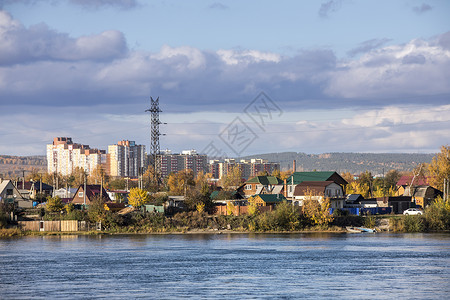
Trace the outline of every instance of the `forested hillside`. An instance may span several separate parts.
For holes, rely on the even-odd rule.
[[[33,168],[43,172],[47,172],[47,162],[45,156],[18,156],[0,155],[0,178],[14,178],[20,176],[22,176],[23,172],[31,171]]]
[[[310,171],[315,170],[320,171],[329,170],[341,172],[349,172],[354,174],[358,174],[367,170],[375,174],[382,174],[392,169],[400,171],[410,171],[420,163],[430,163],[435,154],[396,153],[335,153],[313,154],[290,152],[284,152],[280,153],[273,153],[254,155],[242,158],[242,159],[257,158],[267,159],[271,162],[280,162],[282,171],[292,168],[293,160],[296,160],[297,171]]]

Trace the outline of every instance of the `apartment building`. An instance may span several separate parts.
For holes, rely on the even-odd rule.
[[[108,175],[115,177],[139,177],[139,170],[143,170],[146,166],[146,160],[145,145],[137,145],[135,141],[121,140],[117,144],[108,146],[108,150],[106,167],[106,171]]]
[[[169,150],[163,150],[158,157],[160,160],[160,164],[161,176],[164,177],[168,176],[169,174],[173,172],[175,173],[182,170],[192,170],[195,177],[200,171],[207,173],[208,169],[207,154],[199,154],[194,150],[185,150],[180,153],[173,153]]]
[[[98,166],[106,163],[106,150],[92,149],[87,145],[73,143],[72,138],[68,137],[54,137],[53,143],[47,145],[47,169],[49,173],[59,173],[63,175],[70,175],[76,167],[80,167],[90,174]]]
[[[254,158],[256,159],[241,160],[239,161],[235,159],[224,159],[223,161],[215,160],[211,160],[209,163],[209,171],[215,179],[220,179],[224,176],[234,167],[239,167],[243,178],[247,179],[256,176],[260,173],[264,171],[271,175],[274,170],[280,170],[280,164],[278,163],[268,162],[267,160]]]

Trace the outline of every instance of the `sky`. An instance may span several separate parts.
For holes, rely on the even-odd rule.
[[[294,0],[272,1],[256,0],[212,1],[76,0],[0,0],[0,155],[43,155],[54,137],[68,136],[75,142],[102,149],[121,140],[131,140],[150,148],[150,98],[159,99],[161,126],[160,148],[175,152],[190,149],[213,156],[236,157],[273,152],[327,153],[332,152],[381,152],[436,153],[441,145],[450,145],[450,1],[382,0]]]

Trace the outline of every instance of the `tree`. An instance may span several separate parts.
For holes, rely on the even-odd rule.
[[[239,167],[240,166],[232,166],[225,176],[222,177],[221,181],[221,185],[222,185],[224,189],[229,190],[235,189],[237,187],[241,184],[242,180],[242,173]]]
[[[69,186],[74,187],[78,187],[83,184],[84,184],[85,176],[87,179],[88,175],[83,168],[79,167],[75,167],[68,179]]]
[[[434,187],[444,192],[444,180],[446,180],[449,186],[450,174],[450,148],[447,144],[447,146],[441,146],[441,152],[434,156],[429,166],[429,172],[431,176],[430,180],[430,184]]]
[[[324,226],[328,225],[333,219],[333,217],[330,213],[329,210],[331,203],[329,198],[325,198],[320,201],[314,199],[314,196],[310,195],[308,198],[303,201],[303,207],[302,205],[303,214],[315,224],[315,225]]]
[[[195,186],[202,194],[210,193],[211,187],[209,183],[209,179],[210,181],[212,177],[212,174],[210,173],[205,173],[202,171],[200,171],[195,179]]]
[[[150,197],[148,194],[148,192],[138,188],[132,188],[130,191],[128,201],[128,203],[134,207],[139,207],[149,202],[150,201]]]
[[[390,189],[396,189],[398,180],[401,178],[402,174],[398,171],[394,169],[393,169],[388,172],[387,173],[384,179],[385,188],[389,190]]]
[[[109,180],[109,176],[106,173],[102,166],[103,165],[97,165],[95,169],[93,170],[92,171],[91,175],[89,178],[90,183],[99,184],[103,182],[104,186]]]
[[[187,192],[189,187],[191,187],[195,185],[195,183],[192,170],[188,169],[189,170],[183,170],[176,173],[171,173],[169,176],[167,184],[171,193],[174,195],[186,195]]]
[[[346,172],[342,173],[341,177],[349,183],[353,182],[354,180],[354,175],[349,172]]]
[[[60,197],[58,196],[54,197],[48,197],[47,199],[46,210],[52,212],[59,212],[63,210],[64,206]]]

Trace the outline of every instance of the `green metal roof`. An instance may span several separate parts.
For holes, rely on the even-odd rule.
[[[283,181],[280,179],[274,176],[256,176],[246,181],[246,183],[259,183],[265,186],[270,185],[276,185],[283,184]]]
[[[255,196],[256,197],[260,197],[264,202],[269,203],[273,203],[285,201],[287,199],[281,194],[260,194]]]
[[[304,181],[328,181],[331,176],[336,173],[337,174],[336,172],[332,171],[315,171],[313,172],[296,172],[287,179],[287,184],[291,184],[293,183],[295,185],[299,184]]]

